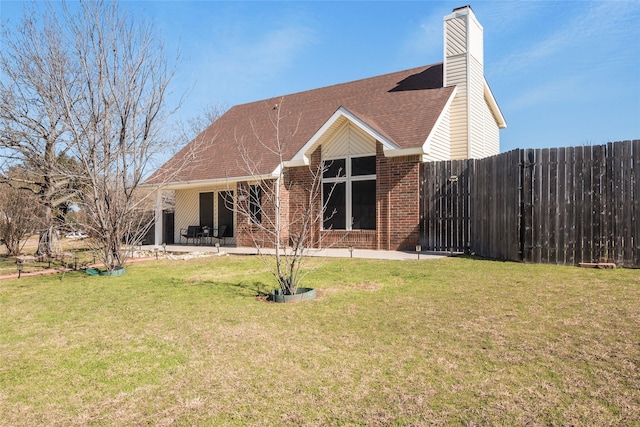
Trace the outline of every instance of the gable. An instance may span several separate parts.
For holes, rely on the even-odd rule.
[[[353,129],[355,139],[357,134],[359,141],[355,142],[361,145],[368,144],[373,146],[373,150],[364,150],[368,153],[375,153],[375,142],[380,141],[385,149],[396,150],[399,148],[387,136],[378,131],[378,127],[370,121],[366,122],[355,116],[344,107],[340,107],[320,128],[298,152],[294,155],[290,161],[285,162],[285,166],[290,167],[307,165],[311,154],[317,147],[322,145],[324,147],[323,152],[327,149],[326,144],[333,139],[335,139],[338,132],[344,132],[345,128],[348,124],[348,129]],[[347,140],[342,140],[342,145],[349,142]],[[347,133],[346,137],[351,136]]]
[[[376,151],[376,140],[366,133],[361,129],[350,122],[345,120],[341,126],[322,145],[322,155],[324,159],[340,158],[348,156],[375,155]]]

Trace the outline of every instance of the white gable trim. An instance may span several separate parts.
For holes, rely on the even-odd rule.
[[[498,105],[485,78],[484,87],[484,96],[486,101],[496,120],[496,122],[499,128],[506,128],[506,122]]]
[[[308,165],[310,161],[309,157],[318,142],[335,123],[342,118],[346,119],[383,145],[385,152],[388,150],[397,150],[399,147],[394,143],[371,127],[364,121],[359,118],[343,107],[340,107],[293,157],[290,161],[285,162],[283,166],[292,167]]]
[[[273,174],[268,174],[258,175],[252,176],[252,175],[228,178],[210,179],[172,182],[159,185],[143,185],[140,187],[158,190],[179,190],[198,189],[204,187],[219,186],[223,186],[228,189],[232,189],[232,186],[240,182],[242,182],[277,179],[279,175],[277,172],[281,169],[277,167]]]

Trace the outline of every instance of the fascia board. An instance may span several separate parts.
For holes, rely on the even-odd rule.
[[[423,147],[422,146],[416,147],[401,149],[384,149],[383,152],[386,157],[396,157],[416,155],[424,155]]]
[[[336,111],[292,158],[290,161],[285,162],[285,166],[289,167],[306,165],[310,162],[308,153],[320,139],[333,125],[336,121],[343,117],[353,123],[370,136],[381,143],[386,150],[398,149],[398,146],[375,130],[364,121],[359,118],[345,108],[341,106]]]
[[[276,174],[264,174],[262,175],[254,175],[246,176],[204,180],[184,181],[169,183],[165,183],[161,185],[142,185],[141,188],[148,188],[158,190],[182,190],[195,188],[199,188],[207,186],[215,186],[235,184],[239,182],[247,181],[255,181],[271,179],[275,179],[279,176]]]
[[[499,128],[506,128],[507,126],[506,122],[489,86],[485,78],[484,83],[484,95],[485,99],[494,115]]]
[[[457,93],[457,86],[455,86],[450,96],[442,110],[439,115],[439,116],[422,146],[423,154],[429,154],[431,150],[431,143],[438,129],[441,125],[444,119],[445,113],[449,110],[452,103]]]

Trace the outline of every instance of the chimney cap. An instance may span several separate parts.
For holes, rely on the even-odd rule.
[[[466,5],[464,6],[458,7],[453,9],[452,12],[454,12],[468,8],[472,10],[472,9],[470,5]]]

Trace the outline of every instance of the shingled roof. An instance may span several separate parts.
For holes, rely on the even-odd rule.
[[[347,111],[388,143],[392,149],[402,150],[421,147],[432,131],[440,115],[454,92],[454,87],[443,87],[443,63],[426,66],[245,104],[233,107],[212,124],[153,174],[145,184],[178,186],[199,183],[233,181],[251,176],[272,174],[281,164],[279,157],[274,153],[278,135],[282,146],[283,162],[290,162],[338,110]],[[250,174],[243,160],[242,150],[248,154],[255,168]]]

